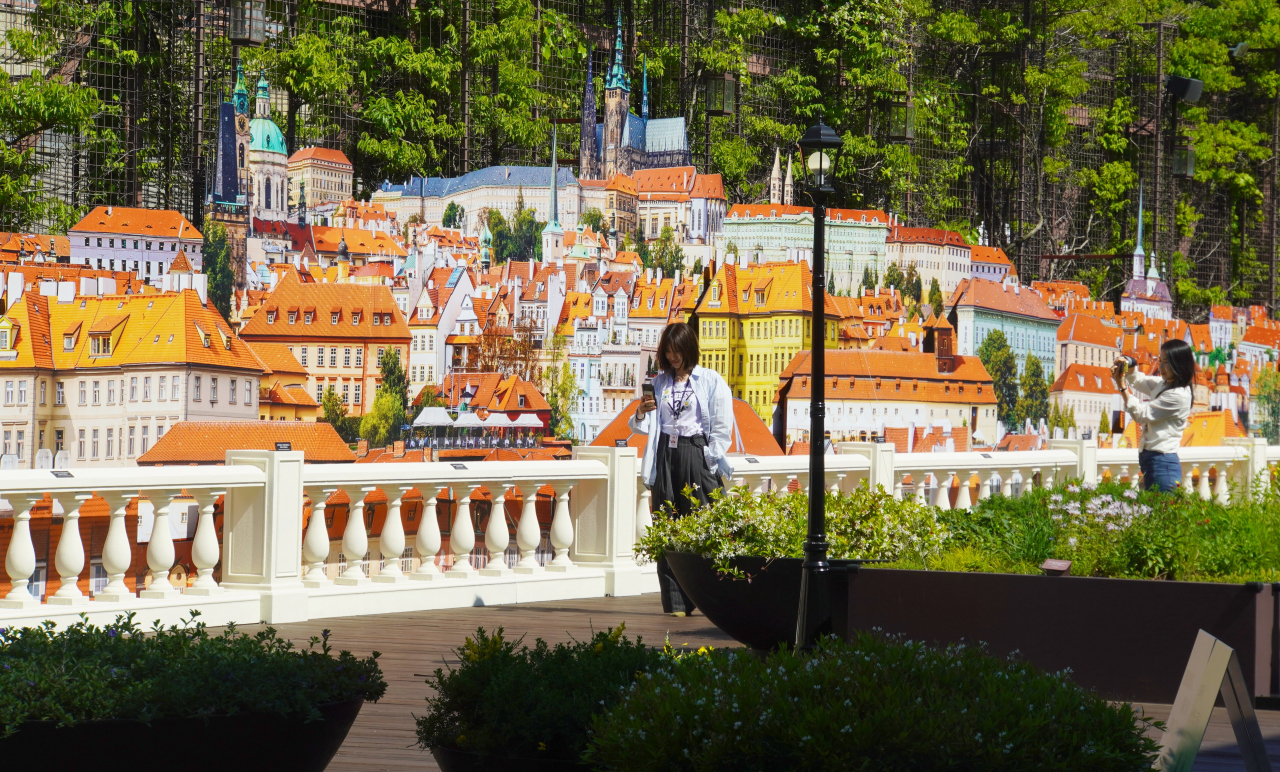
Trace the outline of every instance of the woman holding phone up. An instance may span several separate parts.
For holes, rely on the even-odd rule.
[[[730,443],[733,418],[732,392],[718,372],[697,365],[699,358],[698,340],[691,326],[682,322],[669,325],[662,333],[657,350],[657,365],[661,372],[653,379],[653,393],[644,392],[636,411],[628,422],[632,432],[648,435],[642,465],[643,480],[651,488],[654,510],[665,506],[678,518],[688,514],[696,507],[710,502],[710,491],[722,488],[720,474],[732,475],[732,468],[725,457]],[[680,587],[665,560],[660,558],[657,565],[664,612],[682,616],[694,610],[694,605]],[[686,486],[692,489],[691,496],[684,495]]]
[[[1190,345],[1182,340],[1169,340],[1161,346],[1157,368],[1158,377],[1137,372],[1132,359],[1123,356],[1113,364],[1112,373],[1124,401],[1126,410],[1133,419],[1142,426],[1139,460],[1144,489],[1158,488],[1164,492],[1172,491],[1183,479],[1178,451],[1192,409],[1193,397],[1192,391],[1196,370],[1194,355]],[[1143,404],[1129,391],[1129,387],[1148,395],[1151,399]]]

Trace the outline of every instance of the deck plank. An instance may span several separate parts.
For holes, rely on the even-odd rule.
[[[413,714],[423,712],[428,689],[421,676],[448,662],[457,663],[451,651],[479,626],[491,630],[502,626],[509,636],[524,635],[530,644],[538,636],[551,643],[588,638],[593,630],[603,630],[625,622],[628,636],[639,636],[652,645],[661,646],[668,637],[674,646],[734,646],[738,645],[700,615],[681,619],[662,614],[657,594],[634,597],[592,599],[336,618],[275,626],[281,634],[301,645],[325,628],[331,630],[331,645],[363,656],[374,650],[382,652],[380,660],[388,685],[387,695],[378,703],[365,705],[345,742],[329,768],[330,772],[394,772],[399,770],[438,771],[431,754],[417,749]],[[1193,772],[1242,772],[1244,767],[1224,708],[1216,708]],[[1280,711],[1258,711],[1259,721],[1273,767],[1280,770]],[[1151,704],[1140,706],[1152,717],[1161,721],[1169,714],[1170,705]],[[249,626],[241,629],[252,631],[263,626]]]

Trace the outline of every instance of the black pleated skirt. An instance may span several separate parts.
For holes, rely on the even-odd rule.
[[[710,492],[722,488],[719,476],[708,468],[703,449],[708,445],[704,436],[680,437],[676,448],[669,448],[670,435],[662,434],[659,439],[655,465],[655,477],[652,489],[652,499],[654,511],[666,507],[678,517],[686,516],[695,509],[710,502]],[[657,567],[663,613],[683,612],[691,614],[696,607],[680,586],[665,559],[659,559]]]

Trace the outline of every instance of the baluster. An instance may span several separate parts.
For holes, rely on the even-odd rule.
[[[78,586],[78,579],[84,567],[84,550],[78,523],[81,508],[84,502],[93,498],[92,494],[79,494],[74,497],[80,503],[63,517],[63,526],[55,554],[55,566],[61,581],[61,587],[46,601],[53,605],[82,605],[89,603],[89,598],[82,593]],[[55,508],[59,507],[58,496],[54,494],[52,501]]]
[[[40,606],[40,600],[32,596],[29,588],[30,578],[35,572],[37,561],[30,530],[31,507],[41,499],[11,495],[9,499],[14,509],[14,525],[6,555],[5,567],[12,584],[11,590],[0,604],[0,608],[31,608]]]
[[[379,539],[379,550],[384,563],[377,576],[371,577],[375,583],[398,583],[408,580],[399,565],[405,546],[405,537],[401,515],[402,502],[404,494],[411,486],[400,487],[394,499],[388,496],[387,516]]]
[[[1141,487],[1142,476],[1140,467],[1133,471],[1133,472],[1130,476],[1130,481],[1129,483],[1130,487],[1136,490]]]
[[[492,497],[493,503],[485,533],[485,544],[489,554],[489,561],[485,568],[479,573],[484,576],[501,577],[510,575],[512,571],[506,564],[505,552],[510,542],[510,538],[505,507],[507,496],[512,487],[510,482],[497,483],[501,488],[501,493]]]
[[[1013,486],[1015,469],[1011,468],[1006,471],[1001,470],[1001,495],[1007,498],[1013,498]]]
[[[917,502],[923,506],[928,504],[928,499],[926,487],[927,477],[927,473],[918,470],[912,472],[913,488],[913,495]]]
[[[636,537],[637,541],[643,538],[652,524],[651,502],[652,496],[651,490],[641,482],[638,491],[636,515]]]
[[[573,540],[573,529],[568,506],[570,491],[576,481],[558,481],[551,483],[556,495],[556,506],[551,526],[550,539],[556,555],[546,568],[549,572],[569,572],[576,568],[568,556],[568,552]]]
[[[109,492],[101,494],[107,502],[110,509],[110,522],[102,553],[103,567],[108,576],[108,584],[102,591],[96,594],[95,600],[99,602],[121,602],[135,598],[136,594],[128,589],[125,578],[132,561],[132,548],[129,540],[125,521],[128,505],[132,497],[122,492]]]
[[[1201,463],[1196,465],[1198,477],[1198,491],[1199,495],[1202,500],[1208,500],[1212,497],[1209,480],[1209,467],[1207,463]]]
[[[893,495],[894,499],[902,502],[904,493],[904,480],[907,473],[901,472],[895,472],[895,479]]]
[[[420,561],[419,567],[411,575],[411,579],[419,581],[436,581],[444,578],[435,562],[442,544],[437,515],[437,497],[442,487],[434,484],[418,484],[418,490],[422,493],[423,505],[423,513],[418,528],[415,540],[415,549]]]
[[[996,473],[992,469],[986,478],[980,478],[978,497],[980,501],[990,498],[992,494],[993,486],[995,485]]]
[[[845,472],[837,472],[831,475],[826,475],[828,482],[828,488],[831,493],[838,496],[842,491],[844,481],[847,475]]]
[[[973,475],[976,475],[976,471],[972,472],[970,476],[965,478],[958,478],[958,471],[951,474],[957,478],[959,483],[958,492],[955,509],[960,510],[968,510],[972,504],[972,496],[970,487]]]
[[[950,478],[944,483],[936,473],[933,475],[935,482],[933,505],[944,510],[948,510],[952,509],[950,501]]]
[[[759,495],[764,493],[766,486],[766,482],[767,478],[763,475],[754,475],[748,478],[752,494],[753,493]]]
[[[225,491],[203,491],[196,495],[200,509],[199,519],[192,546],[192,562],[197,570],[197,576],[191,587],[186,590],[187,594],[204,596],[220,594],[224,591],[213,578],[212,574],[220,556],[214,513],[218,496],[225,495]]]
[[[1031,476],[1027,483],[1023,485],[1023,494],[1027,494],[1030,490],[1034,490],[1037,476],[1041,474],[1041,467],[1031,467]],[[1041,476],[1041,487],[1044,487],[1043,479]]]
[[[1215,497],[1220,504],[1227,505],[1230,503],[1230,496],[1228,480],[1230,475],[1230,469],[1233,463],[1229,460],[1218,467],[1217,476],[1215,483]]]
[[[471,553],[475,544],[475,533],[470,511],[470,503],[473,492],[480,487],[479,483],[464,483],[459,487],[454,487],[456,510],[455,518],[450,530],[450,549],[455,558],[452,568],[446,572],[446,577],[464,579],[476,577],[477,571],[471,561]],[[459,498],[456,494],[461,490],[466,490],[465,495]]]
[[[516,574],[536,574],[544,570],[537,560],[536,551],[541,542],[541,528],[537,518],[536,508],[538,485],[531,481],[521,481],[519,487],[523,497],[523,504],[520,519],[517,525],[517,544],[521,557],[514,570]],[[651,492],[641,484],[640,498],[643,506],[637,513],[638,523],[643,513],[646,519],[645,527],[652,522],[648,507]]]
[[[347,522],[343,534],[342,547],[347,563],[347,568],[342,575],[335,580],[336,585],[353,586],[367,584],[371,581],[363,569],[364,557],[368,551],[368,534],[364,521],[365,495],[376,488],[370,487],[354,487],[342,489],[347,493],[350,502]]]
[[[152,573],[152,581],[148,588],[139,593],[139,597],[150,599],[164,599],[177,597],[181,593],[169,582],[169,573],[174,564],[176,554],[170,524],[170,520],[175,500],[182,495],[181,491],[164,490],[159,493],[163,506],[157,509],[153,504],[153,525],[146,555],[147,563]]]
[[[303,558],[310,567],[303,580],[304,587],[317,588],[331,585],[332,581],[328,578],[325,566],[330,550],[330,543],[325,516],[328,497],[335,489],[312,490],[312,508],[303,543]]]

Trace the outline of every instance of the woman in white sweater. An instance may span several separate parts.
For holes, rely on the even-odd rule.
[[[1145,489],[1157,488],[1168,493],[1181,483],[1182,473],[1178,451],[1191,414],[1196,366],[1192,348],[1184,340],[1169,340],[1161,346],[1157,368],[1158,376],[1145,375],[1130,367],[1125,373],[1124,360],[1117,360],[1113,367],[1113,376],[1125,403],[1125,410],[1141,427],[1141,439],[1139,449],[1139,464]],[[1142,403],[1129,389],[1147,394],[1150,400]]]

